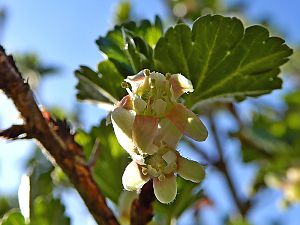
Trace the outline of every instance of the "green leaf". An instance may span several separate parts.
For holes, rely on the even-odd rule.
[[[8,199],[4,197],[0,197],[0,219],[10,208],[11,210],[11,207],[9,203],[9,199]]]
[[[195,21],[191,29],[187,24],[180,23],[168,29],[164,36],[160,19],[157,17],[154,25],[144,19],[138,26],[135,22],[130,22],[117,26],[104,37],[100,37],[97,41],[99,48],[109,58],[105,62],[99,64],[97,72],[92,72],[86,68],[75,75],[80,78],[78,86],[80,99],[90,99],[102,102],[109,102],[108,93],[115,99],[120,100],[122,96],[120,89],[120,82],[129,75],[133,75],[145,68],[163,73],[181,73],[191,80],[195,89],[194,93],[184,96],[186,105],[191,107],[200,102],[215,100],[242,100],[249,96],[257,96],[265,94],[281,87],[282,82],[278,75],[280,71],[279,66],[288,61],[288,56],[292,55],[292,50],[285,44],[283,39],[276,37],[270,37],[267,29],[261,26],[252,26],[245,29],[239,19],[217,15],[213,16],[209,15],[200,18]]]
[[[116,67],[121,74],[125,77],[135,74],[141,70],[146,68],[151,69],[152,61],[152,49],[155,45],[163,33],[160,19],[157,16],[155,22],[156,23],[152,24],[147,20],[142,20],[138,26],[135,22],[128,22],[121,25],[115,26],[114,30],[108,32],[105,37],[100,37],[96,42],[100,49]]]
[[[12,209],[4,215],[2,219],[0,219],[0,224],[3,225],[26,225],[25,220],[21,213],[17,210],[16,209]]]
[[[81,66],[77,71],[76,69],[75,74],[79,81],[76,87],[78,90],[77,98],[81,100],[88,100],[108,104],[116,103],[116,101],[121,99],[126,93],[121,87],[121,83],[127,76],[136,74],[136,73],[145,68],[154,69],[153,54],[153,47],[161,36],[163,32],[162,24],[158,16],[152,25],[148,20],[144,20],[138,25],[134,22],[128,22],[121,25],[117,26],[104,37],[100,37],[96,42],[102,52],[107,56],[107,60],[99,63],[98,65],[97,72],[85,66]]]
[[[64,214],[65,208],[63,204],[61,203],[59,199],[55,199],[49,196],[48,197],[38,196],[34,201],[33,207],[33,211],[31,217],[31,225],[42,225],[40,224],[47,225],[70,225],[70,218],[66,217]]]
[[[93,171],[94,177],[101,189],[104,195],[110,199],[117,204],[119,196],[123,188],[121,180],[125,168],[129,162],[129,157],[127,153],[122,148],[118,143],[113,130],[112,126],[105,126],[105,121],[104,119],[98,127],[93,127],[89,133],[83,131],[79,132],[76,136],[76,140],[83,148],[87,158],[90,158],[91,153],[93,148],[95,147],[96,139],[100,140],[99,141],[99,147],[98,145],[99,156],[96,160],[93,166]]]
[[[217,15],[213,16],[209,15],[200,18],[196,20],[191,30],[186,24],[179,24],[169,29],[166,33],[164,37],[159,40],[154,50],[155,70],[165,73],[181,73],[191,80],[195,89],[194,93],[185,97],[187,105],[192,106],[200,101],[216,99],[233,98],[233,97],[244,98],[247,96],[256,96],[268,93],[281,87],[281,79],[277,77],[280,71],[278,67],[288,61],[287,57],[291,55],[292,51],[288,46],[284,44],[284,40],[277,37],[269,37],[269,33],[264,27],[258,26],[252,26],[244,29],[241,21],[236,18],[230,18]]]
[[[125,95],[125,90],[121,88],[121,83],[124,79],[120,73],[116,69],[113,63],[109,61],[104,61],[99,63],[98,68],[98,73],[89,68],[82,65],[79,70],[75,71],[75,74],[79,81],[76,87],[78,90],[77,97],[81,100],[86,100],[95,101],[101,103],[105,103],[109,104],[116,103],[118,99]]]

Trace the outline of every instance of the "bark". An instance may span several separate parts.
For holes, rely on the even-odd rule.
[[[25,138],[34,138],[44,147],[50,156],[55,160],[52,162],[61,167],[81,196],[89,210],[94,217],[98,224],[115,225],[119,224],[112,212],[107,205],[104,197],[92,176],[91,170],[87,164],[81,148],[74,140],[74,135],[70,134],[70,130],[65,121],[56,121],[44,110],[38,107],[28,83],[24,81],[16,66],[12,57],[7,55],[2,47],[0,47],[0,88],[14,103],[16,107],[21,114],[24,121],[24,125],[14,125],[10,128],[4,131],[0,132],[0,136],[10,139],[15,139],[21,135]]]

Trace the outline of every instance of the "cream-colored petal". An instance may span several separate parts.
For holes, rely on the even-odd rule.
[[[163,116],[165,114],[166,110],[167,104],[164,100],[160,99],[156,99],[156,101],[155,99],[152,105],[152,109],[155,113],[156,116]]]
[[[175,175],[170,175],[172,176],[168,176],[162,181],[158,180],[160,179],[155,178],[153,181],[154,192],[157,199],[162,203],[166,204],[170,203],[175,200],[177,192],[177,188],[176,177]]]
[[[124,189],[130,191],[134,191],[139,189],[142,188],[143,185],[148,182],[150,178],[147,176],[143,175],[140,169],[138,164],[133,161],[126,167],[122,177],[122,181]]]
[[[202,165],[195,161],[189,160],[181,156],[180,155],[177,159],[177,172],[181,177],[185,179],[193,182],[198,183],[204,179],[205,173],[204,167]]]
[[[143,96],[148,93],[149,93],[150,88],[149,77],[150,71],[146,69],[139,72],[139,73],[133,76],[128,76],[126,80],[125,78],[125,81],[131,84],[131,88],[133,92],[133,93],[138,95]]]
[[[159,127],[156,138],[155,139],[155,143],[159,144],[161,142],[166,143],[169,147],[174,148],[177,146],[182,136],[182,134],[174,124],[170,121],[166,119],[162,119],[159,123]]]
[[[139,96],[135,96],[133,102],[134,110],[135,110],[137,114],[143,114],[144,111],[147,105],[147,103]]]
[[[153,72],[150,74],[150,78],[158,82],[163,82],[167,79],[166,78],[163,74],[157,72]]]
[[[165,91],[167,82],[166,79],[166,78],[163,74],[155,72],[152,72],[149,77],[150,77],[150,82],[153,89],[154,87],[153,91],[155,91],[155,96],[158,98],[160,98]]]
[[[129,153],[133,152],[134,148],[134,144],[132,140],[132,130],[135,116],[135,112],[130,110],[127,110],[121,107],[116,107],[111,114],[111,119],[116,137],[117,137],[118,141],[123,148]]]
[[[153,148],[153,141],[157,131],[158,127],[158,123],[159,119],[155,117],[151,116],[136,115],[133,125],[132,132],[132,136],[135,144],[139,149],[141,151],[144,153],[153,154],[157,149]]]
[[[125,80],[126,82],[130,83],[131,87],[133,92],[135,93],[139,87],[143,84],[146,77],[143,69],[142,71],[141,71],[135,75],[131,76],[128,76]]]
[[[162,158],[167,162],[167,164],[175,163],[177,159],[177,154],[175,153],[176,152],[171,150],[167,152],[163,155],[162,154]]]
[[[171,85],[171,86],[176,99],[177,98],[181,96],[181,95],[188,92],[192,92],[194,91],[193,86],[190,80],[183,76],[184,75],[178,74],[174,74],[170,77],[169,81]]]
[[[181,104],[176,104],[170,111],[167,115],[166,118],[170,120],[182,133],[192,138],[197,141],[203,141],[207,138],[208,134],[208,132],[206,128],[198,116],[197,116],[190,110]]]
[[[133,152],[131,153],[130,154],[130,155],[133,161],[134,161],[138,164],[141,165],[145,165],[145,160],[143,156],[134,152]]]
[[[132,110],[133,108],[133,104],[132,97],[129,95],[124,96],[117,104],[117,107],[121,107],[126,109],[128,110]]]

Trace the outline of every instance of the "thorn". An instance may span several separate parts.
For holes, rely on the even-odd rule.
[[[1,130],[0,133],[0,137],[4,137],[4,138],[13,140],[18,139],[27,139],[26,133],[24,125],[14,125],[9,128],[5,130]]]
[[[91,168],[95,165],[96,162],[99,157],[100,151],[99,144],[100,146],[100,140],[97,138],[96,138],[91,154],[87,164],[88,167]]]

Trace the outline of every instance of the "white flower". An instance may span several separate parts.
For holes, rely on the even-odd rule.
[[[177,193],[176,174],[180,175],[183,179],[189,180],[193,182],[198,183],[203,179],[205,174],[203,166],[196,162],[185,158],[179,155],[177,151],[163,147],[162,149],[158,150],[158,152],[152,155],[145,158],[145,165],[140,165],[133,160],[126,168],[122,178],[122,182],[125,189],[129,191],[134,191],[139,189],[146,183],[151,179],[153,179],[153,183],[154,193],[156,197],[160,202],[165,203],[171,203],[175,198]]]
[[[183,134],[188,136],[198,141],[204,141],[207,137],[207,130],[199,118],[182,104],[177,103],[178,98],[185,93],[193,91],[193,87],[190,81],[181,74],[169,74],[165,75],[147,70],[143,70],[136,75],[127,77],[125,81],[131,84],[131,90],[127,88],[129,94],[121,100],[111,114],[111,119],[117,139],[123,148],[129,153],[133,160],[127,167],[122,178],[123,185],[126,190],[139,190],[149,179],[153,179],[154,192],[158,200],[164,203],[172,202],[175,198],[177,192],[176,175],[178,174],[185,179],[195,182],[200,182],[204,176],[204,170],[202,166],[196,162],[181,157],[175,149]]]

